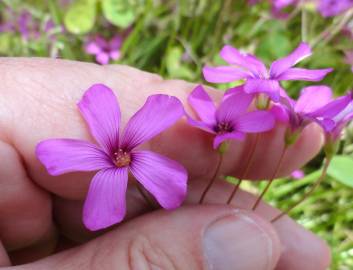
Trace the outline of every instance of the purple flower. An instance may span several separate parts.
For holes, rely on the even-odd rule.
[[[335,101],[330,103],[326,106],[330,108],[340,106],[339,113],[335,114],[330,120],[331,121],[326,121],[322,122],[322,126],[325,132],[325,136],[327,141],[331,142],[335,142],[339,140],[341,133],[344,128],[353,118],[353,91],[344,96],[339,98]]]
[[[291,5],[294,5],[298,3],[300,1],[298,0],[272,0],[272,5],[276,10],[280,10],[285,8]]]
[[[96,37],[86,43],[85,48],[85,52],[89,54],[97,56],[96,57],[96,61],[100,64],[104,65],[109,63],[110,59],[115,60],[119,59],[120,55],[120,48],[122,44],[122,37],[119,35],[114,36],[110,41],[105,40],[104,38],[98,35]]]
[[[126,210],[125,198],[128,181],[128,171],[153,195],[164,209],[173,209],[180,206],[186,195],[187,172],[180,164],[156,153],[148,151],[135,150],[136,147],[149,140],[171,126],[184,115],[183,106],[177,98],[164,95],[154,95],[149,97],[143,107],[129,120],[121,137],[119,133],[121,118],[119,106],[116,98],[111,89],[101,84],[96,84],[86,91],[78,106],[82,115],[89,127],[91,133],[97,142],[98,146],[86,141],[71,139],[51,139],[40,142],[36,149],[36,155],[51,175],[59,175],[65,173],[77,171],[98,171],[91,182],[83,210],[83,219],[85,226],[91,230],[98,230],[119,222],[124,218]]]
[[[337,15],[347,10],[352,7],[353,7],[353,0],[320,0],[318,4],[318,10],[324,18],[325,17],[329,17]]]
[[[209,67],[204,67],[203,72],[204,77],[208,82],[219,83],[226,83],[243,79],[247,80],[244,87],[245,92],[250,93],[266,93],[273,101],[278,102],[280,97],[280,86],[279,81],[297,80],[312,81],[321,81],[332,69],[325,69],[311,70],[300,68],[294,68],[293,66],[303,59],[311,55],[311,48],[305,43],[301,43],[292,53],[285,57],[277,60],[272,63],[269,71],[261,61],[251,54],[242,54],[236,49],[228,45],[224,46],[219,55],[231,66]]]
[[[24,40],[27,40],[31,38],[36,39],[40,37],[40,27],[38,22],[34,20],[32,15],[29,11],[25,10],[20,13],[20,14],[17,20],[18,30]]]
[[[215,135],[213,143],[213,147],[216,148],[224,141],[230,139],[235,139],[240,140],[244,139],[246,133],[255,133],[267,131],[273,128],[275,124],[274,117],[270,112],[264,111],[258,111],[248,112],[248,109],[254,97],[252,94],[245,93],[242,86],[230,89],[224,96],[223,99],[218,108],[215,105],[209,96],[205,91],[202,86],[198,85],[188,97],[188,102],[197,114],[200,120],[195,120],[188,116],[188,123],[193,126],[204,130],[207,132]]]
[[[305,175],[303,170],[298,170],[300,169],[296,170],[291,173],[291,177],[294,179],[302,179]]]
[[[294,6],[299,4],[300,2],[300,0],[272,0],[272,14],[275,18],[280,19],[287,19],[289,16],[290,15],[282,11],[284,9],[290,6]]]
[[[278,120],[282,120],[283,122],[287,122],[292,133],[299,133],[304,127],[313,122],[317,123],[325,129],[330,130],[334,128],[335,124],[335,118],[351,101],[351,97],[347,95],[332,101],[332,90],[326,86],[310,86],[302,89],[300,96],[297,101],[295,101],[287,97],[282,97],[281,101],[282,105],[276,105],[272,107],[272,112],[276,115]]]

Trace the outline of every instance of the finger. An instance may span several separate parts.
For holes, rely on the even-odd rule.
[[[36,158],[34,154],[35,145],[41,140],[48,138],[59,137],[78,138],[91,140],[86,126],[76,108],[76,104],[86,89],[94,83],[101,82],[106,84],[114,89],[118,97],[123,113],[123,124],[143,104],[148,95],[155,93],[167,93],[177,96],[184,102],[193,85],[180,81],[162,81],[158,76],[138,71],[134,69],[125,67],[102,67],[90,64],[77,63],[68,61],[21,59],[23,60],[2,59],[0,63],[0,73],[3,77],[3,88],[0,89],[2,98],[0,102],[0,130],[5,134],[8,141],[23,159],[30,178],[42,187],[62,197],[79,200],[84,200],[92,174],[82,173],[74,173],[56,177],[50,177]],[[182,121],[177,125],[150,142],[145,146],[150,148],[177,160],[187,167],[192,179],[202,175],[204,180],[213,173],[216,157],[211,145],[211,137],[201,131],[195,130]],[[291,154],[295,164],[301,164],[311,158],[318,151],[320,139],[317,132],[306,132],[301,139],[301,144],[308,147],[293,147]],[[243,151],[247,151],[248,143],[239,143],[235,142],[232,147],[225,162],[223,170],[235,175],[239,174],[240,167],[236,168],[236,162],[242,158]],[[283,133],[283,129],[279,128],[265,136],[261,143],[265,146],[278,141],[278,134]],[[275,160],[280,154],[279,149],[275,148],[270,151],[257,151],[257,157],[261,157],[265,160]],[[254,165],[253,170],[268,174],[271,168],[261,161]],[[288,166],[283,166],[281,173],[289,173],[284,171]],[[13,123],[22,123],[14,126]]]
[[[2,243],[0,241],[0,267],[4,266],[8,266],[11,265],[9,258],[5,249]]]
[[[148,95],[155,93],[165,93],[177,96],[186,104],[187,97],[194,85],[181,81],[163,81],[158,76],[121,66],[103,67],[97,65],[55,60],[11,59],[2,59],[0,66],[4,86],[1,90],[2,98],[7,102],[0,107],[7,109],[1,114],[1,121],[12,143],[24,158],[30,174],[39,185],[63,197],[74,199],[82,199],[85,195],[92,174],[73,173],[53,178],[48,176],[46,172],[34,155],[35,145],[41,140],[48,138],[62,137],[86,139],[91,140],[88,130],[77,109],[76,104],[85,90],[95,83],[105,83],[116,91],[123,114],[123,125],[144,102]],[[185,121],[181,122],[165,132],[150,142],[145,146],[179,161],[185,165],[193,178],[212,174],[215,166],[216,155],[211,146],[212,137],[187,125]],[[264,135],[256,154],[253,171],[262,173],[252,177],[261,178],[268,176],[273,169],[271,165],[276,162],[281,152],[281,147],[275,147],[283,143],[283,128],[279,128],[274,131]],[[294,162],[290,164],[288,158],[280,174],[288,174],[293,168],[288,164],[300,165],[312,158],[320,148],[320,135],[315,129],[304,134],[298,144],[291,149],[290,155]],[[235,165],[242,160],[249,144],[245,142],[234,142],[225,162],[224,169],[226,173],[238,175],[241,168]],[[21,122],[21,125],[12,125],[13,122]],[[219,98],[219,94],[214,91],[214,95]],[[31,107],[26,106],[30,101]],[[26,118],[21,117],[25,114]]]
[[[9,136],[28,164],[30,172],[39,184],[60,195],[77,199],[86,193],[88,177],[81,178],[73,174],[65,176],[66,181],[61,181],[60,176],[53,182],[53,178],[49,178],[34,156],[34,147],[39,141],[47,138],[60,137],[90,139],[86,126],[77,110],[76,105],[85,90],[94,83],[101,82],[106,84],[116,91],[123,114],[123,124],[143,104],[148,95],[155,93],[165,93],[177,96],[185,103],[188,94],[192,89],[194,85],[179,81],[163,81],[154,75],[137,71],[131,68],[121,67],[102,68],[96,65],[55,60],[4,60],[0,68],[4,69],[4,77],[3,100],[6,100],[6,108],[12,112],[3,118]],[[188,126],[184,121],[156,138],[147,147],[159,150],[164,154],[174,157],[186,166],[194,175],[203,173],[204,168],[210,168],[215,159],[215,155],[210,143],[211,137],[206,134]],[[281,147],[277,147],[283,140],[283,128],[264,135],[260,146],[256,156],[272,162],[280,155]],[[318,150],[320,146],[320,138],[317,132],[306,132],[295,149],[301,155],[289,156],[288,157],[297,159],[294,164],[299,165],[311,158]],[[229,163],[233,169],[237,161],[244,158],[239,146],[247,143],[236,143],[229,155]],[[21,119],[21,125],[9,125],[14,121]],[[265,174],[269,174],[272,168],[261,170]],[[283,166],[282,173],[288,173],[287,166]],[[25,112],[27,116],[25,120],[21,118]],[[28,133],[34,128],[36,129],[36,133]],[[70,181],[70,192],[66,187]],[[18,100],[18,95],[26,97]],[[26,106],[30,100],[31,107]],[[265,175],[255,175],[261,178]],[[16,72],[20,67],[21,73]],[[194,145],[191,149],[188,145]],[[263,162],[257,163],[262,166]]]
[[[331,260],[330,251],[326,243],[321,239],[295,222],[287,216],[285,216],[273,224],[281,242],[282,250],[279,262],[276,269],[279,270],[309,270],[313,269],[320,270],[324,270],[328,268]],[[224,181],[219,181],[217,185],[213,186],[207,197],[207,203],[211,203],[215,204],[219,203],[224,204],[230,193],[231,185]],[[255,201],[256,197],[253,195],[243,191],[238,191],[231,205],[241,209],[251,209]],[[264,202],[261,202],[255,213],[266,220],[270,220],[281,212],[277,209],[272,207]],[[188,203],[197,203],[204,186],[203,181],[195,181],[191,183],[192,187],[188,199]]]
[[[228,270],[263,270],[274,269],[279,256],[280,246],[278,238],[271,225],[254,214],[244,211],[239,211],[223,206],[195,206],[182,208],[172,212],[162,211],[155,212],[133,220],[127,223],[119,228],[82,246],[28,265],[16,268],[20,270],[33,269],[39,270],[44,269],[92,269],[171,269],[180,270],[185,269],[196,270],[201,269]]]
[[[300,225],[296,223],[288,217],[284,217],[273,224],[280,238],[282,249],[280,260],[277,269],[295,270],[299,269],[304,270],[309,270],[313,269],[322,270],[327,269],[330,263],[330,251],[325,242],[310,232],[306,230]],[[69,238],[76,241],[83,242],[97,235],[87,231],[84,227],[80,217],[82,209],[82,202],[78,201],[71,201],[64,199],[57,199],[55,205],[56,209],[61,209],[56,212],[56,219],[59,224],[63,224],[61,228]],[[223,181],[218,181],[213,186],[206,198],[206,203],[219,204],[225,204],[233,186]],[[232,205],[238,208],[250,210],[257,198],[253,195],[243,191],[239,191],[233,200]],[[190,183],[189,192],[186,204],[197,204],[202,192],[205,187],[205,181],[201,180],[197,180]],[[255,213],[266,220],[270,220],[275,216],[279,214],[279,210],[272,207],[265,203],[261,203]],[[127,220],[135,217],[148,210],[148,205],[144,205],[141,201],[141,203],[131,204],[130,210]],[[137,191],[134,194],[132,189],[127,197],[136,202],[139,195]],[[120,228],[121,224],[116,226]]]
[[[5,247],[10,253],[11,258],[15,264],[27,248],[31,248],[32,252],[27,252],[26,258],[30,259],[39,258],[47,255],[54,250],[54,246],[56,235],[52,221],[51,204],[50,195],[42,190],[29,179],[20,157],[11,145],[5,143],[0,141],[0,183],[1,187],[0,192],[0,238]],[[38,249],[34,250],[34,246],[42,245],[45,242],[46,248],[40,252]]]

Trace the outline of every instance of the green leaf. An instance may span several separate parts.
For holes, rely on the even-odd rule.
[[[328,175],[329,175],[341,183],[353,188],[353,158],[349,156],[343,155],[339,155],[341,156],[335,156],[332,160],[330,165],[328,169]]]
[[[102,2],[102,7],[103,13],[106,19],[110,22],[115,25],[123,28],[127,28],[129,26],[134,22],[136,15],[135,11],[137,7],[129,1],[127,0],[101,0]]]
[[[225,179],[225,181],[229,183],[234,185],[238,184],[239,179],[235,177],[231,176],[226,176]]]
[[[5,32],[0,34],[0,54],[4,54],[6,55],[10,50],[11,52],[12,46],[12,42],[11,42],[13,37],[12,33],[7,33]]]
[[[71,4],[66,13],[64,18],[64,22],[66,27],[69,32],[76,34],[83,34],[89,32],[93,27],[95,23],[96,13],[96,0],[77,0]]]
[[[186,79],[191,79],[193,76],[191,69],[184,65],[182,65],[181,60],[183,52],[183,50],[179,47],[173,47],[168,50],[166,57],[166,66],[170,77]]]

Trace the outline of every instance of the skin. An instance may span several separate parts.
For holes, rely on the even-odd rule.
[[[81,220],[82,205],[93,173],[72,173],[54,177],[49,175],[34,155],[35,146],[39,141],[50,138],[75,138],[93,141],[84,122],[77,109],[76,104],[88,88],[95,83],[103,83],[113,89],[118,98],[122,113],[122,126],[142,106],[149,95],[159,93],[177,96],[185,105],[187,112],[193,113],[186,101],[188,95],[195,85],[180,80],[164,80],[158,76],[125,66],[99,66],[94,64],[48,59],[2,58],[0,62],[0,186],[0,265],[7,269],[76,269],[113,269],[125,262],[127,240],[136,234],[149,235],[163,234],[168,228],[168,235],[174,236],[157,240],[170,247],[171,261],[179,262],[181,247],[193,248],[187,238],[192,231],[200,229],[209,218],[234,210],[224,204],[233,187],[220,180],[212,188],[206,199],[207,205],[195,206],[201,193],[212,174],[216,165],[217,156],[212,148],[212,136],[187,125],[184,119],[143,146],[176,160],[185,166],[189,173],[189,192],[184,208],[171,212],[157,210],[152,211],[136,190],[133,179],[131,179],[127,196],[128,213],[125,222],[110,229],[98,232],[91,232],[85,229]],[[324,242],[286,216],[274,224],[267,222],[280,211],[262,203],[254,213],[248,212],[255,200],[253,195],[240,191],[231,205],[241,209],[269,232],[277,244],[273,248],[272,269],[326,269],[330,261],[329,249]],[[282,152],[284,127],[278,124],[275,130],[262,134],[255,155],[253,166],[246,178],[256,180],[270,177]],[[285,156],[279,175],[287,175],[307,162],[317,154],[322,144],[322,134],[317,126],[308,126],[297,143],[289,149]],[[254,136],[248,136],[244,142],[232,142],[221,169],[223,175],[240,175]],[[203,269],[199,253],[182,257],[195,269]],[[184,222],[192,228],[188,231],[173,227],[174,222]],[[128,252],[128,257],[138,264],[143,259]],[[166,267],[161,269],[188,269],[176,263],[173,268]],[[217,100],[221,98],[220,94],[209,89],[212,96]],[[9,256],[13,265],[32,262],[24,266],[11,266]],[[135,268],[130,265],[125,269],[150,269],[146,268]],[[197,210],[199,219],[193,219]]]

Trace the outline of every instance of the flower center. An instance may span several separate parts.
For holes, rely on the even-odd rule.
[[[232,124],[227,122],[220,122],[220,124],[219,122],[215,128],[215,132],[219,133],[217,134],[222,134],[232,132],[234,129]]]
[[[123,167],[128,166],[131,162],[131,157],[129,153],[124,151],[121,149],[118,150],[118,151],[113,154],[114,158],[114,162],[117,167]]]

